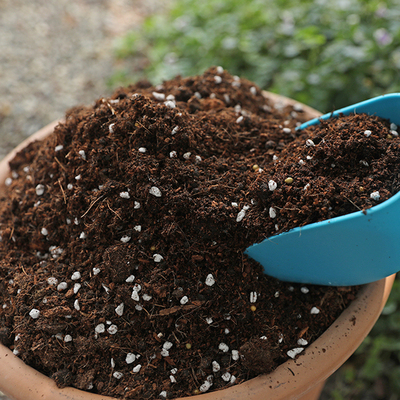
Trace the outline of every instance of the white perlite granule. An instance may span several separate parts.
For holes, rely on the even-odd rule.
[[[160,353],[162,355],[160,356],[167,357],[169,356],[169,351],[163,348]]]
[[[236,120],[237,125],[238,124],[241,123],[244,119],[244,117],[243,116],[239,116]]]
[[[205,283],[208,286],[213,286],[215,284],[215,280],[212,274],[208,274],[206,278]]]
[[[306,146],[309,147],[314,147],[315,145],[316,144],[312,141],[314,140],[308,139],[306,141]]]
[[[287,354],[289,357],[294,359],[297,355],[301,353],[304,349],[303,347],[299,347],[288,351]]]
[[[239,351],[237,350],[232,350],[232,359],[235,361],[239,360]]]
[[[168,341],[167,341],[163,344],[163,348],[167,350],[171,349],[173,345],[173,343]]]
[[[277,183],[273,180],[269,180],[268,185],[270,191],[274,191],[277,187]]]
[[[311,314],[319,314],[320,312],[320,310],[316,307],[312,307],[312,309],[310,311]]]
[[[135,290],[133,290],[132,293],[131,298],[135,301],[139,301],[140,299],[138,292]]]
[[[113,373],[113,377],[117,379],[121,379],[123,377],[123,373],[121,372],[116,371]]]
[[[246,214],[246,211],[251,207],[247,206],[243,206],[243,207],[239,213],[237,215],[236,222],[241,222],[244,218]]]
[[[41,184],[38,184],[35,189],[37,195],[39,196],[43,195],[45,190],[45,186]]]
[[[71,279],[72,280],[77,280],[81,278],[81,273],[78,271],[76,271],[72,274]]]
[[[370,194],[370,198],[376,201],[378,201],[380,199],[380,195],[379,191],[375,191]]]
[[[112,324],[112,326],[111,324],[107,330],[108,333],[112,335],[116,334],[118,331],[118,327],[116,325]]]
[[[95,328],[95,332],[98,333],[104,333],[105,331],[105,326],[102,322],[101,324],[98,324]]]
[[[257,293],[255,292],[251,292],[250,295],[250,303],[255,303],[257,300]]]
[[[47,279],[47,283],[52,286],[54,286],[58,284],[58,279],[54,277],[50,277]]]
[[[165,94],[163,93],[156,92],[152,92],[153,97],[157,100],[161,101],[165,100]]]
[[[231,374],[229,372],[225,372],[225,373],[221,375],[221,377],[225,382],[229,382],[231,378]]]
[[[120,192],[120,197],[126,199],[130,199],[130,195],[129,192]]]
[[[212,383],[207,380],[207,381],[204,382],[199,388],[200,392],[205,392],[209,390],[209,389],[212,385]]]
[[[175,102],[171,100],[167,100],[169,101],[164,102],[164,105],[168,107],[169,108],[175,108],[176,106]]]
[[[217,361],[213,361],[212,364],[212,369],[214,373],[218,372],[220,369],[220,365]]]
[[[364,133],[365,136],[368,137],[372,134],[372,131],[368,130],[365,130]]]
[[[36,319],[39,318],[40,314],[40,311],[37,309],[33,308],[29,313],[29,314],[32,319]]]
[[[65,343],[71,342],[73,340],[71,335],[67,335],[69,334],[65,335],[64,340]]]
[[[57,290],[60,291],[67,289],[68,285],[66,282],[61,282],[59,285],[58,283]]]
[[[156,253],[157,254],[153,254],[153,258],[154,262],[158,263],[162,261],[164,259],[162,255],[161,257],[161,255]]]
[[[136,365],[133,369],[132,372],[137,373],[139,372],[141,368],[141,364]]]
[[[156,197],[161,197],[162,195],[162,194],[159,188],[158,188],[154,186],[150,188],[149,193]]]
[[[122,316],[124,311],[124,303],[122,303],[118,305],[115,309],[115,311],[118,316]]]
[[[125,360],[127,364],[129,364],[133,363],[136,359],[136,355],[132,353],[128,353]]]
[[[229,350],[229,349],[228,345],[222,342],[219,344],[219,348],[218,346],[219,350],[220,350],[224,352],[228,352]]]
[[[125,235],[121,237],[120,241],[124,243],[128,243],[131,239],[131,237],[127,235]]]
[[[150,301],[152,298],[153,297],[147,294],[144,294],[142,297],[144,301]]]

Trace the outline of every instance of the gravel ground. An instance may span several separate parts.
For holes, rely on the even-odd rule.
[[[99,97],[109,95],[111,90],[106,83],[116,65],[113,56],[113,43],[116,38],[142,21],[143,15],[155,10],[162,0],[34,0],[0,0],[0,159],[26,137],[52,121],[63,117],[67,109],[78,104],[90,104]]]
[[[99,97],[109,95],[111,90],[106,83],[116,65],[113,55],[113,42],[120,36],[143,20],[143,16],[156,10],[164,3],[160,0],[58,0],[0,0],[0,159],[25,138],[49,123],[63,117],[67,109],[79,104],[91,104]],[[0,400],[9,399],[0,392]]]

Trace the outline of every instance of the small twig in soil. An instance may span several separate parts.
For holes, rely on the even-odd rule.
[[[189,310],[200,307],[206,301],[193,301],[193,304],[186,305],[180,306],[174,306],[170,308],[159,311],[159,313],[153,315],[154,317],[159,316],[164,316],[176,313],[176,312],[181,311]]]
[[[175,334],[175,332],[172,332],[173,335],[177,342],[178,343],[180,343],[180,341]]]
[[[111,212],[112,211],[121,221],[122,219],[116,211],[112,210],[112,209],[109,204],[107,200],[107,205]]]
[[[193,369],[193,367],[191,367],[192,374],[193,378],[196,383],[196,386],[199,386],[199,382],[198,381],[195,373]]]
[[[346,201],[347,200],[360,211],[364,211],[351,200],[344,195],[343,196],[345,199],[346,197]]]
[[[296,208],[292,208],[280,207],[276,206],[274,207],[280,210],[284,210],[295,211],[301,211],[300,209]]]
[[[61,179],[59,179],[58,182],[59,185],[62,193],[63,195],[65,205],[66,204],[67,204],[65,192],[63,189],[61,182]]]
[[[88,209],[86,211],[81,217],[81,218],[85,217],[90,210],[94,205],[95,204],[106,195],[102,195],[99,197],[90,204]]]
[[[106,104],[111,111],[113,116],[114,114],[115,116],[115,110],[113,108],[106,99],[102,98],[102,102]]]
[[[56,161],[63,170],[65,173],[66,171],[66,169],[65,168],[58,159],[57,157],[54,157]]]

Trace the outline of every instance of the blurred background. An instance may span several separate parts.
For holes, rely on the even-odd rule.
[[[79,104],[92,104],[97,98],[111,94],[114,88],[145,78],[155,84],[179,74],[186,75],[200,74],[211,65],[220,65],[232,73],[255,81],[260,87],[292,98],[326,112],[385,93],[400,91],[400,0],[276,0],[251,1],[231,0],[0,0],[0,159],[25,138],[45,125],[62,117],[67,109]],[[400,283],[397,279],[388,303],[374,329],[354,355],[329,379],[320,400],[400,400]]]

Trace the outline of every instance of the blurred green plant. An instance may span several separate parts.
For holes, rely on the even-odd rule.
[[[338,372],[329,379],[320,400],[332,399],[337,400],[348,400],[381,399],[400,400],[400,277],[397,277],[387,303],[379,319],[370,333],[357,350]]]
[[[233,74],[243,76],[255,82],[261,87],[290,97],[326,112],[381,94],[400,90],[400,0],[277,0],[254,0],[245,2],[240,0],[173,0],[162,14],[148,17],[138,29],[122,37],[116,45],[116,57],[121,60],[134,60],[129,70],[119,69],[110,81],[110,85],[124,84],[145,77],[155,84],[179,74],[185,76],[199,74],[212,65],[221,65]]]

